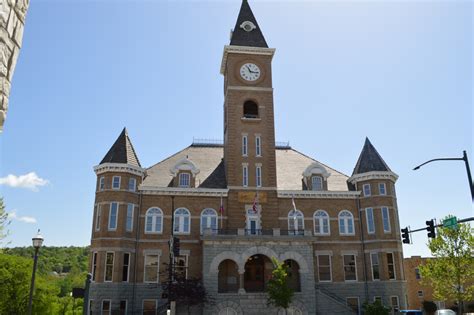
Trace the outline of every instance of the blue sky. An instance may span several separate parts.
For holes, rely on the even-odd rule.
[[[4,130],[0,136],[1,158],[0,178],[26,175],[18,185],[32,184],[37,189],[0,185],[8,210],[15,213],[10,229],[10,246],[28,246],[37,228],[41,228],[47,245],[87,245],[90,239],[95,183],[94,165],[98,164],[122,129],[126,125],[143,166],[149,166],[190,144],[194,137],[222,139],[223,78],[219,70],[224,45],[228,43],[230,29],[234,27],[241,1],[57,1],[37,0],[30,3],[21,53],[13,81],[8,115]],[[278,141],[288,141],[296,149],[350,175],[367,135],[388,164],[400,177],[397,186],[400,226],[423,227],[426,219],[442,217],[450,213],[463,217],[473,216],[473,210],[463,162],[440,162],[428,165],[415,172],[411,168],[424,161],[435,157],[460,156],[466,149],[474,167],[472,124],[473,120],[472,1],[259,1],[255,0],[250,3],[270,47],[277,48],[273,63],[276,135]],[[414,245],[405,246],[405,256],[419,254],[428,255],[425,232],[415,235]]]

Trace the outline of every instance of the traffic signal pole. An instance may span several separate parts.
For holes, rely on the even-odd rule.
[[[431,227],[434,231],[434,228],[440,227],[444,227],[444,225],[442,224],[434,224],[434,220],[428,220],[430,221],[426,221],[426,223],[427,227],[411,230],[407,227],[403,229],[401,229],[403,241],[403,243],[407,244],[411,242],[410,241],[409,234],[416,232],[422,231],[426,231],[430,232]],[[462,223],[472,221],[474,221],[474,217],[468,217],[468,218],[457,220],[457,223]],[[406,243],[405,240],[409,240]],[[432,226],[430,225],[433,224]]]

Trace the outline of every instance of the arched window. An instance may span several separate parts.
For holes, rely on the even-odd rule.
[[[312,190],[315,191],[322,191],[323,189],[323,180],[321,176],[312,176],[311,180],[312,186]]]
[[[146,213],[145,228],[145,233],[162,233],[163,219],[163,213],[161,209],[156,207],[155,207],[148,209]]]
[[[326,211],[322,210],[317,210],[314,214],[314,230],[316,235],[329,235],[330,233],[329,216]]]
[[[211,229],[211,230],[213,234],[217,232],[217,220],[218,218],[217,213],[214,209],[210,208],[207,208],[202,211],[201,216],[201,234],[203,234],[205,229]]]
[[[254,102],[249,100],[244,103],[243,109],[243,113],[245,118],[258,118],[259,116],[258,109],[258,105]]]
[[[189,234],[190,232],[190,211],[185,208],[179,208],[175,210],[174,215],[174,231],[175,233],[184,234]]]
[[[301,290],[300,281],[299,266],[297,262],[293,260],[289,259],[284,262],[288,269],[287,270],[287,282],[288,286],[296,292],[300,292]]]
[[[229,307],[224,307],[226,308],[221,309],[218,314],[219,315],[237,315],[237,313],[233,308]]]
[[[350,212],[346,210],[342,210],[339,214],[339,233],[342,235],[354,235],[354,221],[353,216]]]
[[[288,230],[293,231],[304,231],[304,217],[302,212],[298,210],[290,210],[288,214]]]

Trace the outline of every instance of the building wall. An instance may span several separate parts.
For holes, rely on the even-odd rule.
[[[25,21],[25,17],[29,4],[29,0],[4,0],[0,2],[0,132],[2,131],[8,107],[8,101],[10,93],[12,79],[19,53],[21,48]]]

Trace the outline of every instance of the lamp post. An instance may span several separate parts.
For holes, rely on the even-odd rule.
[[[429,163],[434,161],[449,160],[460,160],[464,161],[468,178],[472,201],[474,202],[474,183],[473,183],[471,174],[467,155],[465,149],[463,152],[463,157],[459,158],[439,158],[430,160],[423,163],[415,167],[413,170],[417,170],[422,166]]]
[[[33,271],[32,276],[30,290],[28,308],[28,314],[31,315],[32,311],[32,304],[33,294],[34,288],[35,276],[37,265],[38,253],[39,249],[42,245],[44,239],[40,233],[39,229],[37,235],[33,238],[32,239],[33,246],[35,250],[34,259]]]

